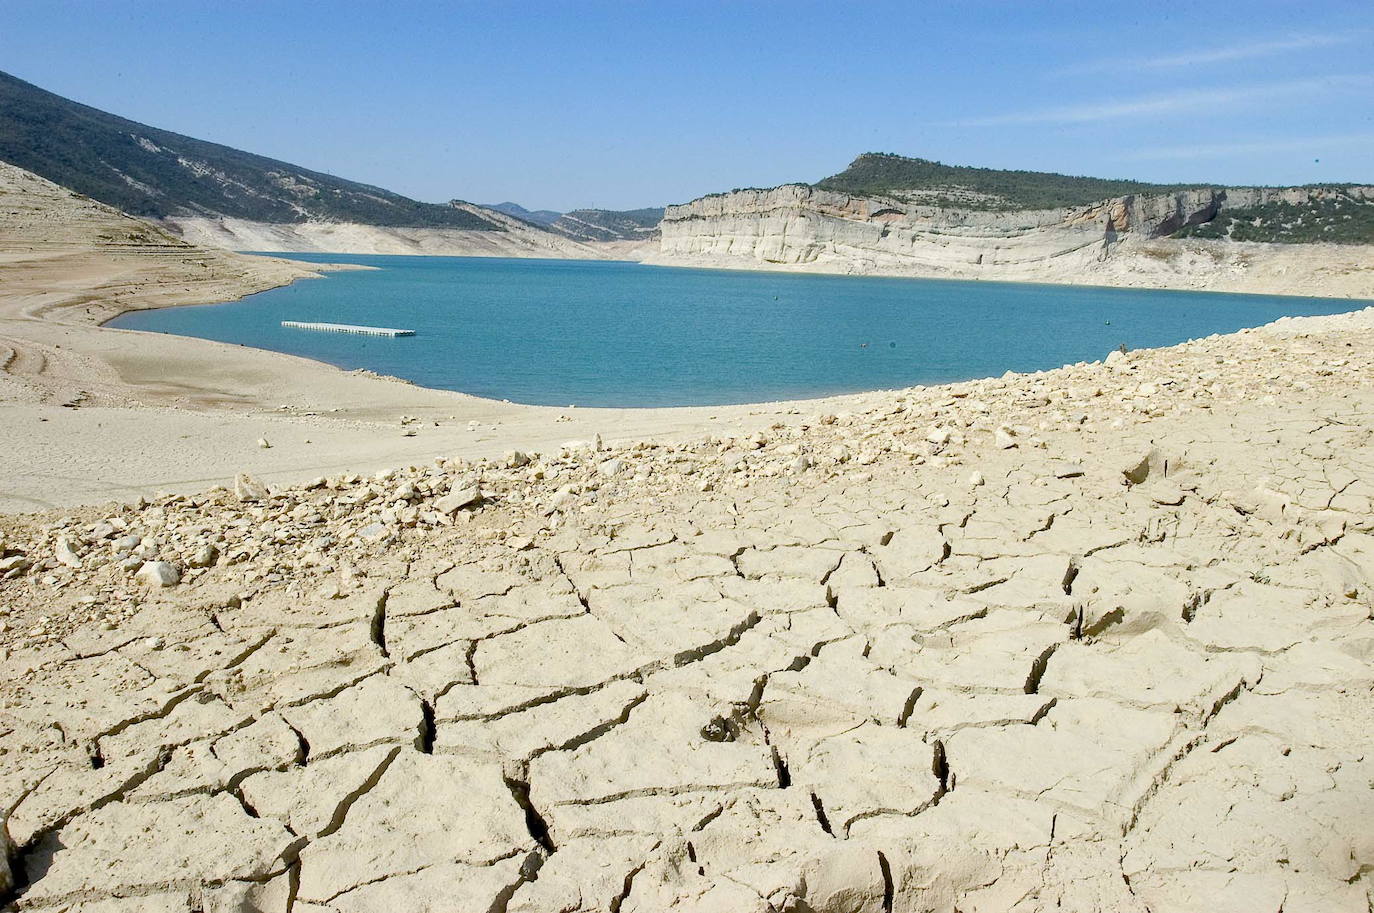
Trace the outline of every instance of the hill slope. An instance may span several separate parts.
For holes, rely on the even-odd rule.
[[[550,225],[564,214],[560,212],[551,210],[539,210],[531,211],[516,203],[508,201],[495,204],[481,204],[484,208],[494,210],[519,219],[546,227]]]
[[[0,72],[0,159],[132,215],[153,218],[200,216],[234,218],[266,223],[341,222],[380,226],[432,227],[501,232],[502,225],[479,214],[449,206],[419,202],[382,189],[306,169],[291,164],[137,123],[72,101]]]
[[[618,211],[595,209],[576,210],[563,214],[548,226],[553,230],[580,241],[624,241],[646,240],[658,237],[660,223],[664,214],[662,206],[634,210]]]

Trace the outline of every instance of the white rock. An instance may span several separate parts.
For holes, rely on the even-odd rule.
[[[0,573],[16,572],[20,572],[28,568],[33,563],[23,555],[16,555],[4,559],[0,559]]]
[[[116,555],[122,551],[133,551],[143,543],[143,536],[134,536],[122,536],[110,543],[110,548]]]
[[[380,541],[388,537],[390,530],[385,524],[378,522],[374,522],[363,527],[357,531],[356,536],[367,541]]]
[[[463,508],[480,503],[482,499],[481,490],[474,485],[451,491],[450,493],[436,500],[434,504],[435,508],[444,514],[451,515]]]
[[[628,468],[626,462],[618,458],[612,458],[601,463],[598,467],[598,472],[605,477],[614,477],[622,474]]]
[[[82,560],[75,552],[71,542],[66,536],[58,537],[54,550],[54,556],[58,562],[68,567],[75,568],[82,568]]]
[[[187,563],[190,567],[197,568],[205,568],[214,565],[219,556],[219,551],[214,545],[206,544],[197,550]]]
[[[136,579],[148,586],[157,587],[169,587],[178,584],[181,578],[180,573],[174,565],[165,561],[146,561],[139,568],[135,575]]]
[[[234,488],[235,494],[240,500],[245,502],[266,500],[268,496],[267,487],[247,473],[240,473],[235,477]]]

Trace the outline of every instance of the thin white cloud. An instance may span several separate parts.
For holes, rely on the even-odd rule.
[[[1342,88],[1374,86],[1374,75],[1349,75],[1295,80],[1285,82],[1217,89],[1183,90],[1122,100],[1087,103],[958,120],[951,126],[972,127],[1015,125],[1087,123],[1129,117],[1165,115],[1260,100],[1271,100],[1279,96],[1314,95]]]
[[[1211,64],[1264,57],[1341,45],[1367,38],[1366,33],[1360,30],[1338,34],[1314,35],[1301,35],[1278,39],[1259,40],[1244,44],[1221,45],[1173,54],[1133,58],[1106,58],[1068,66],[1054,71],[1061,75],[1108,72],[1127,73],[1144,69],[1167,69],[1196,67]]]
[[[1116,156],[1118,160],[1129,161],[1212,159],[1246,154],[1295,151],[1319,154],[1329,149],[1374,143],[1374,133],[1365,133],[1272,140],[1266,140],[1193,146],[1163,147],[1136,151]]]

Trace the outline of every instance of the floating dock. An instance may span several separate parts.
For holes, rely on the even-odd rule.
[[[395,337],[414,336],[416,331],[409,329],[402,329],[326,323],[291,321],[281,321],[281,326],[286,327],[325,332],[332,332],[374,336]]]

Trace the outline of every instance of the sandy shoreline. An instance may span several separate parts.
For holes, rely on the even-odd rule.
[[[526,406],[422,387],[297,356],[212,341],[99,326],[116,314],[99,310],[77,313],[78,323],[36,315],[20,329],[0,301],[0,337],[25,340],[27,352],[42,352],[43,369],[36,374],[8,373],[1,381],[12,388],[0,403],[0,420],[23,432],[12,449],[0,493],[0,510],[21,511],[150,496],[160,491],[187,493],[225,482],[246,471],[275,484],[290,484],[341,471],[368,472],[445,457],[494,458],[511,449],[548,452],[568,441],[601,437],[610,444],[640,439],[681,440],[707,432],[735,436],[820,411],[854,412],[893,395],[886,390],[815,399],[703,407],[612,409]],[[158,294],[124,297],[119,311],[187,304]],[[243,289],[239,297],[296,280],[273,275]],[[70,317],[71,305],[50,301],[48,312]]]
[[[431,390],[293,356],[197,339],[100,327],[101,323],[128,310],[228,301],[320,273],[312,264],[193,247],[143,223],[7,165],[0,169],[0,279],[0,425],[13,432],[0,477],[0,511],[27,511],[172,491],[192,492],[246,470],[278,483],[297,482],[343,467],[369,471],[446,456],[495,456],[508,449],[549,450],[568,440],[692,434],[708,427],[755,429],[802,408],[792,403],[681,409],[558,409],[507,404],[452,392]]]
[[[707,428],[744,431],[796,416],[808,404],[789,402],[714,407],[600,409],[524,406],[417,386],[296,356],[199,339],[101,327],[118,312],[181,304],[173,297],[135,292],[120,299],[119,306],[86,310],[77,294],[51,296],[37,312],[16,294],[0,298],[0,342],[15,352],[0,380],[0,422],[18,431],[0,486],[0,510],[21,511],[151,495],[159,491],[188,492],[223,483],[244,470],[283,485],[346,469],[366,472],[445,456],[494,457],[509,449],[550,450],[567,441],[601,436],[608,441],[696,434]],[[226,301],[295,280],[275,275],[245,285]],[[33,282],[55,279],[47,265],[28,264]],[[837,407],[863,397],[837,397]],[[51,269],[70,270],[65,261]]]

